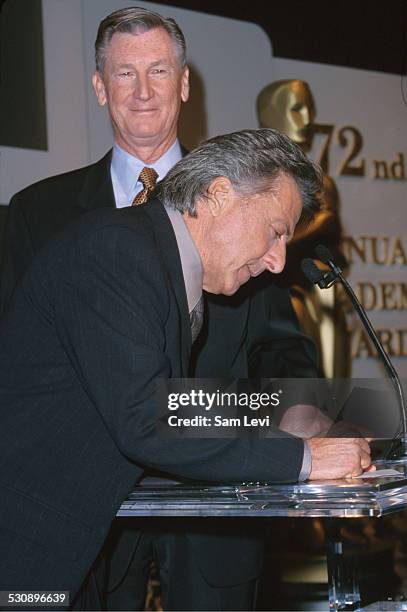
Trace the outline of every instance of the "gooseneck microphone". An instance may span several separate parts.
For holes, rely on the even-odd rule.
[[[322,289],[328,288],[332,286],[337,280],[333,273],[329,271],[323,271],[317,267],[313,260],[309,258],[302,259],[301,266],[302,270],[307,278],[314,284],[316,284]]]
[[[341,269],[334,261],[332,254],[326,246],[322,245],[318,245],[315,250],[317,258],[330,267],[328,271],[320,270],[316,265],[312,259],[308,258],[303,259],[301,265],[302,270],[310,282],[317,285],[322,289],[331,287],[335,283],[339,281],[343,286],[353,305],[360,319],[375,347],[388,375],[392,381],[398,400],[401,423],[401,430],[398,435],[401,443],[401,449],[397,449],[397,458],[407,460],[407,424],[405,400],[403,391],[399,377],[392,363],[369,319],[365,310],[348,282],[344,277]]]

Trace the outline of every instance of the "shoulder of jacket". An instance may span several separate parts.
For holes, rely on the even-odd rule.
[[[67,191],[72,192],[79,190],[89,172],[100,167],[100,171],[103,171],[103,166],[107,166],[107,155],[105,157],[93,164],[43,179],[30,185],[13,195],[9,205],[19,206],[30,205],[32,201],[39,202],[50,199],[54,200],[60,196],[66,198]]]

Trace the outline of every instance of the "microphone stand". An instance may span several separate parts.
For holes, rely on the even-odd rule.
[[[331,272],[324,272],[319,269],[312,260],[308,258],[303,260],[302,264],[302,268],[305,274],[313,283],[318,285],[321,289],[329,288],[338,281],[342,284],[377,351],[393,384],[398,399],[401,422],[401,424],[395,438],[400,441],[400,447],[396,448],[392,447],[388,453],[387,457],[394,463],[407,463],[407,432],[406,407],[403,389],[401,385],[399,377],[391,361],[369,319],[365,310],[348,282],[343,275],[342,270],[336,265],[328,248],[322,245],[318,245],[315,250],[318,257],[321,261],[329,266]]]

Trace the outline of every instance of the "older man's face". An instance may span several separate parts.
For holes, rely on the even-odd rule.
[[[213,293],[233,294],[252,277],[257,276],[266,270],[278,274],[284,269],[286,254],[286,245],[292,236],[302,210],[301,196],[293,179],[283,175],[277,190],[242,198],[233,188],[227,205],[221,214],[215,216],[206,231],[206,240],[201,254],[204,268],[204,289]]]
[[[103,74],[95,73],[93,79],[94,88],[100,105],[108,104],[117,144],[129,152],[137,155],[139,150],[146,147],[159,148],[161,154],[175,141],[177,130],[177,123],[181,102],[187,100],[189,92],[187,68],[182,69],[177,55],[175,46],[168,33],[161,27],[140,34],[120,33],[114,34],[107,49],[107,56]]]

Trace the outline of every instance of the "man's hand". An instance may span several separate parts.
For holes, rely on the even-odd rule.
[[[371,464],[370,447],[366,438],[312,438],[307,441],[311,452],[312,466],[309,480],[315,480],[349,478],[359,475],[364,471],[371,471],[375,469]]]

